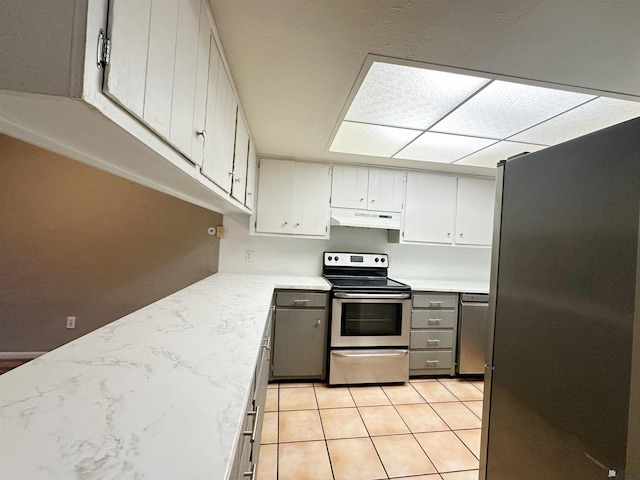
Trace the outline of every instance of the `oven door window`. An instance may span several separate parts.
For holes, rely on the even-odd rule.
[[[341,336],[399,336],[402,332],[402,303],[342,303],[342,311]]]

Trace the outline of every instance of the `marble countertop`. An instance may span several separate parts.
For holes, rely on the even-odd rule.
[[[0,376],[0,477],[25,480],[48,479],[225,479],[240,431],[243,409],[247,399],[274,288],[329,290],[329,285],[319,276],[305,277],[219,273],[194,284]]]

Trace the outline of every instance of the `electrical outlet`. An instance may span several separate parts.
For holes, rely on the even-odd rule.
[[[76,317],[74,316],[68,316],[67,319],[66,324],[66,328],[69,329],[75,329],[76,327]]]
[[[253,260],[253,254],[254,254],[253,250],[245,250],[245,262],[252,262]]]

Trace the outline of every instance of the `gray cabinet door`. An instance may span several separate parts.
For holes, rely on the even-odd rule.
[[[326,340],[327,331],[326,326],[326,309],[299,309],[277,308],[276,313],[273,358],[273,377],[311,377],[324,378],[325,364]]]

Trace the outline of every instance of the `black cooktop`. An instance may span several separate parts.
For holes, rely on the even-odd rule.
[[[331,284],[334,290],[395,290],[406,291],[410,290],[410,286],[394,280],[385,276],[342,275],[323,275]]]

